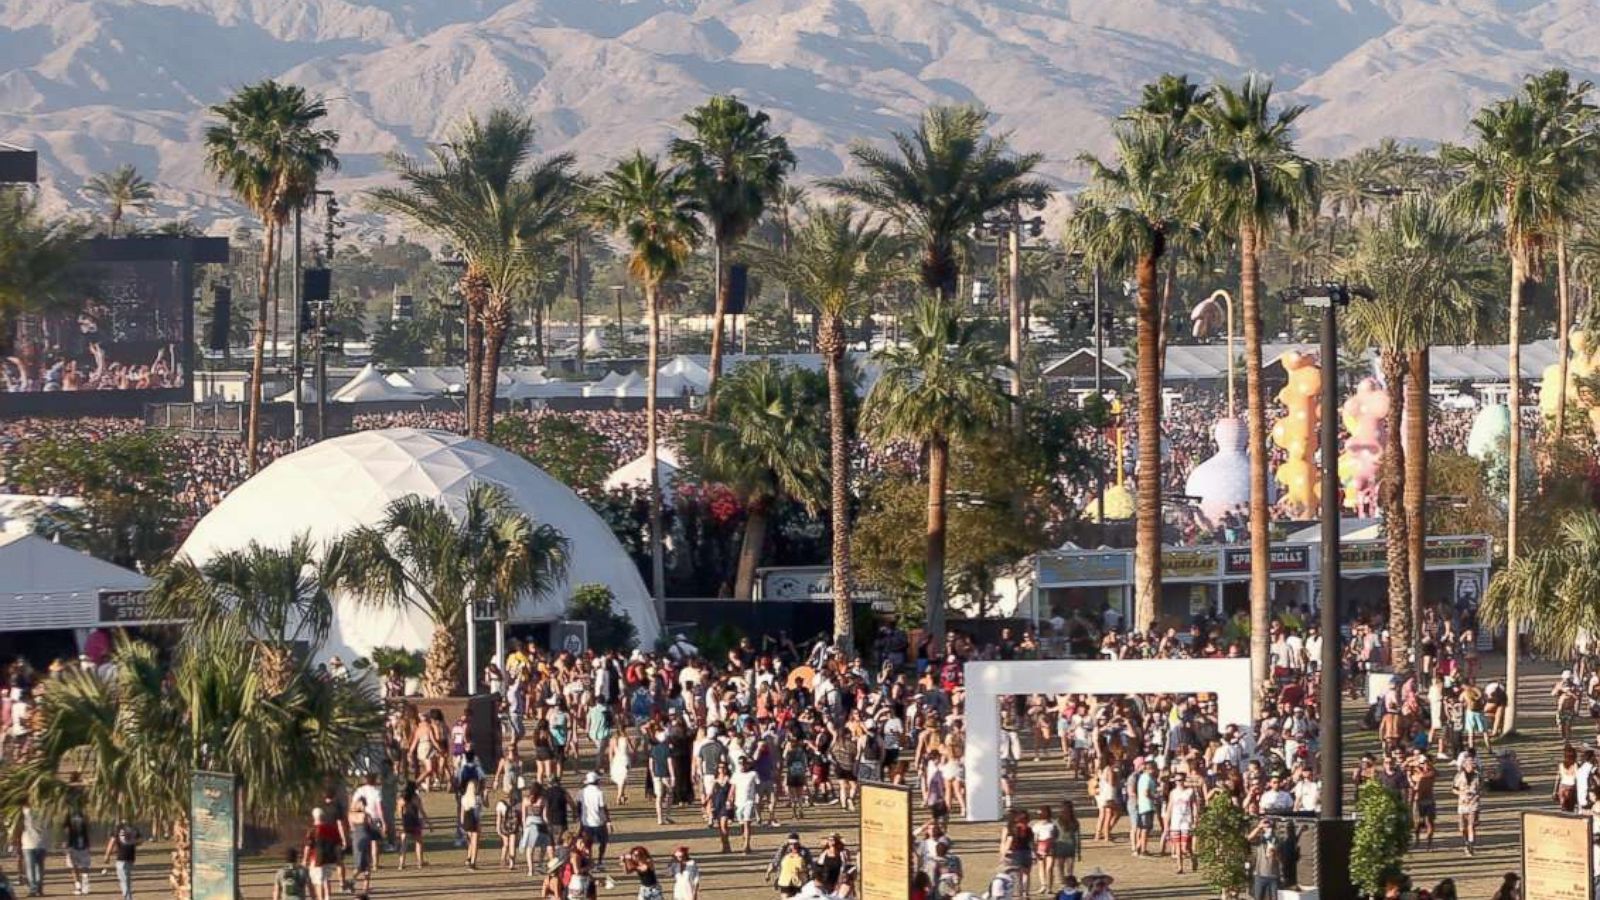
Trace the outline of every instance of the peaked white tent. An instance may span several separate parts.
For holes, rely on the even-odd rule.
[[[312,379],[303,379],[301,389],[302,402],[309,403],[316,403],[317,393],[315,383]],[[293,388],[275,397],[272,402],[283,403],[293,403],[295,399]]]
[[[393,386],[435,396],[450,393],[462,393],[465,388],[466,377],[463,368],[452,366],[416,367],[392,373],[386,377],[386,381]]]
[[[142,603],[137,599],[152,583],[143,575],[58,544],[30,532],[0,535],[0,632],[57,629],[88,629],[106,625],[117,626],[142,622]]]
[[[709,369],[687,356],[680,355],[658,368],[657,373],[660,378],[677,377],[690,384],[696,392],[703,393],[707,390],[710,380]]]
[[[648,488],[650,468],[647,456],[641,455],[614,470],[605,480],[604,487],[609,490],[631,487],[641,487]],[[664,500],[670,503],[674,498],[675,482],[681,466],[674,451],[666,447],[659,447],[657,457],[657,471]]]
[[[588,330],[582,340],[582,347],[585,353],[591,354],[595,354],[603,352],[607,349],[600,332],[599,328]]]
[[[349,382],[330,397],[333,402],[354,403],[418,400],[425,396],[421,393],[411,389],[398,387],[386,380],[372,364],[368,364]]]

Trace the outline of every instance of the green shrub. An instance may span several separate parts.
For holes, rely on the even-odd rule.
[[[616,610],[614,594],[606,585],[590,583],[577,586],[568,605],[567,619],[587,623],[589,647],[598,653],[611,650],[630,651],[638,645],[637,629],[631,619]]]
[[[403,678],[420,678],[425,670],[424,657],[421,652],[409,651],[395,647],[380,646],[375,648],[368,657],[358,659],[353,662],[353,666],[359,670],[370,668],[380,679],[386,676],[391,669],[397,669]]]
[[[1408,807],[1401,797],[1373,779],[1363,784],[1357,795],[1356,820],[1350,866],[1352,880],[1358,887],[1375,896],[1381,894],[1386,877],[1401,872],[1401,863],[1413,837],[1412,823]]]
[[[1247,886],[1246,866],[1249,855],[1247,836],[1251,826],[1250,817],[1224,792],[1216,792],[1202,809],[1194,831],[1196,854],[1202,876],[1210,887],[1225,895],[1244,890]]]

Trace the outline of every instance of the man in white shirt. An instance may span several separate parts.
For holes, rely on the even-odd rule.
[[[1294,811],[1294,797],[1288,792],[1283,789],[1281,778],[1273,776],[1268,779],[1268,784],[1260,799],[1260,809],[1263,814],[1286,814]]]
[[[1291,793],[1294,799],[1294,811],[1299,812],[1320,812],[1320,783],[1309,769],[1301,768],[1299,772],[1299,776],[1292,789]]]
[[[611,821],[604,790],[599,784],[599,775],[591,771],[585,775],[585,785],[578,795],[578,807],[580,831],[589,838],[590,842],[595,846],[595,861],[597,865],[603,865],[611,829]]]
[[[357,788],[351,795],[351,805],[358,801],[364,801],[364,808],[369,819],[373,820],[379,832],[387,838],[389,833],[386,824],[386,815],[383,803],[383,793],[376,773],[368,773],[365,777],[363,785]],[[383,841],[373,842],[373,869],[378,870],[378,855],[382,847]]]
[[[742,756],[738,762],[738,771],[731,779],[736,820],[740,824],[743,841],[743,852],[749,853],[751,845],[752,830],[759,814],[759,777],[753,766],[753,760],[748,756]]]

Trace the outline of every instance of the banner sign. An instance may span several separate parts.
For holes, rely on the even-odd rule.
[[[1269,555],[1269,571],[1273,573],[1308,573],[1310,569],[1310,554],[1308,545],[1273,545]],[[1225,549],[1224,554],[1224,574],[1230,576],[1249,576],[1251,571],[1252,552],[1250,547]]]
[[[1161,561],[1162,577],[1169,579],[1214,579],[1218,577],[1219,552],[1213,548],[1180,549],[1172,548],[1163,548]]]
[[[1092,584],[1125,584],[1131,580],[1130,565],[1132,555],[1125,551],[1111,552],[1059,553],[1040,553],[1037,557],[1039,587],[1049,587]]]
[[[578,658],[588,649],[588,622],[563,620],[550,624],[550,649],[556,653],[567,652]]]
[[[861,782],[859,804],[861,900],[909,900],[911,893],[912,863],[912,797],[909,787]]]
[[[236,838],[238,818],[236,803],[236,779],[234,775],[195,770],[191,777],[191,812],[190,816],[192,900],[235,900],[237,893],[237,861]]]
[[[144,623],[149,621],[149,601],[147,592],[140,590],[99,590],[98,595],[98,620],[103,625],[123,625]]]
[[[1425,558],[1427,568],[1455,568],[1488,567],[1490,563],[1491,544],[1488,536],[1469,536],[1465,537],[1447,537],[1429,538],[1426,543]]]
[[[1522,820],[1522,896],[1528,900],[1590,900],[1592,884],[1591,819],[1585,816],[1538,812],[1524,812]]]

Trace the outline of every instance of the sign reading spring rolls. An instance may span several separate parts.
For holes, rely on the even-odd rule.
[[[860,871],[862,900],[909,900],[912,874],[912,801],[910,789],[906,787],[863,782],[859,802],[860,824]]]
[[[1575,816],[1556,813],[1524,812],[1522,820],[1522,841],[1523,899],[1528,900],[1590,900],[1593,870],[1591,848],[1591,819],[1586,816]]]

